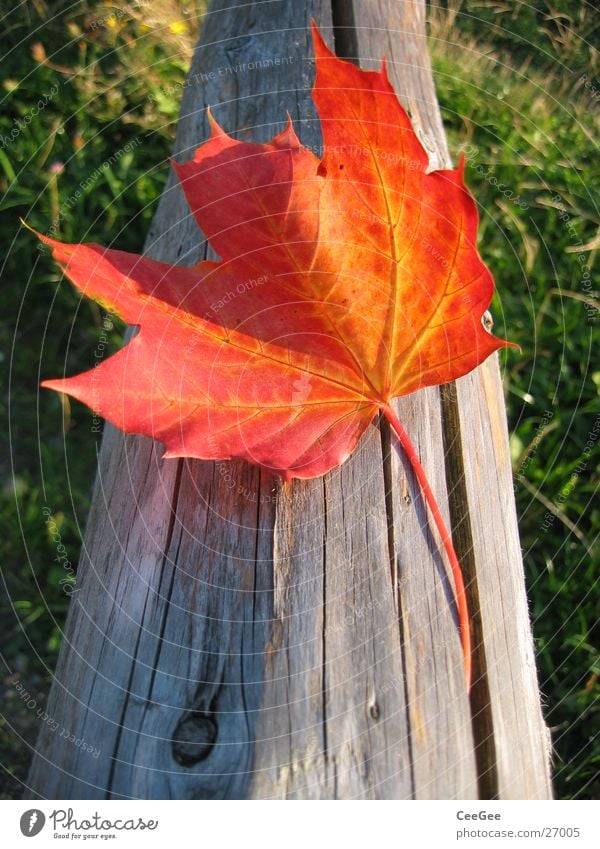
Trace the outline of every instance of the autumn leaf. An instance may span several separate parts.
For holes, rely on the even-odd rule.
[[[323,154],[321,159],[300,144],[291,123],[268,144],[235,141],[210,117],[212,135],[189,162],[174,166],[196,221],[220,259],[188,267],[171,265],[95,245],[65,245],[42,236],[73,283],[86,295],[101,302],[141,330],[122,350],[85,374],[41,384],[77,398],[123,430],[154,437],[166,445],[165,457],[244,458],[286,478],[319,476],[346,460],[379,410],[387,416],[410,455],[445,543],[451,544],[417,458],[390,404],[393,398],[464,375],[506,343],[487,332],[481,321],[493,295],[493,280],[476,249],[477,209],[464,183],[464,168],[427,173],[428,158],[389,82],[386,71],[367,72],[333,56],[315,29],[316,79],[313,95],[322,124]],[[460,566],[452,564],[458,589]]]

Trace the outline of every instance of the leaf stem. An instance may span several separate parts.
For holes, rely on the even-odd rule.
[[[430,509],[449,561],[455,586],[459,628],[461,639],[467,690],[471,689],[471,639],[468,608],[462,571],[452,541],[450,533],[443,519],[437,502],[429,484],[426,474],[413,445],[408,435],[394,411],[390,405],[386,405],[381,409],[392,427],[408,459],[420,485],[423,494]]]

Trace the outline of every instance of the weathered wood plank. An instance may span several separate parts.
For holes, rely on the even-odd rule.
[[[30,775],[31,794],[54,798],[468,798],[478,795],[474,727],[465,690],[450,585],[413,477],[383,431],[373,426],[349,462],[323,479],[283,485],[243,463],[160,462],[160,448],[142,438],[124,436],[108,426],[103,442],[93,505],[48,712],[100,751],[98,758],[44,728]],[[331,6],[326,1],[250,3],[218,1],[210,7],[184,94],[174,153],[183,160],[208,135],[204,108],[210,103],[223,127],[241,137],[267,139],[282,126],[289,109],[304,143],[318,150],[321,140],[310,96],[313,74],[308,26],[311,15],[331,42]],[[501,753],[491,772],[502,777],[501,794],[543,796],[548,792],[534,670],[510,668],[504,638],[530,663],[531,650],[513,508],[505,528],[499,507],[512,493],[505,466],[490,470],[485,462],[492,430],[503,445],[501,392],[482,393],[475,375],[471,396],[458,401],[461,411],[477,406],[477,422],[463,438],[476,461],[466,469],[472,519],[483,496],[495,515],[494,533],[506,541],[500,554],[478,542],[476,565],[488,659],[499,657],[497,674],[484,669],[486,690],[496,702],[486,711]],[[394,81],[439,163],[447,156],[426,54],[422,4],[369,2],[333,3],[338,29],[338,51],[352,44],[366,63],[387,53]],[[180,190],[171,177],[148,235],[147,252],[163,261],[195,262],[206,252]],[[397,408],[418,449],[442,506],[447,488],[440,392],[433,388],[399,402]],[[531,711],[529,725],[511,714],[500,686],[503,675],[512,679],[511,697]],[[491,609],[492,584],[479,576],[480,563],[496,581],[506,572],[502,610]],[[522,774],[521,748],[532,760],[527,779],[508,783],[509,770]],[[475,541],[492,519],[474,516]]]

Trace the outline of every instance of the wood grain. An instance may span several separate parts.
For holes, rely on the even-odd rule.
[[[106,428],[74,598],[70,609],[47,713],[99,751],[97,756],[43,728],[29,777],[30,798],[476,798],[479,793],[524,798],[548,797],[547,741],[539,707],[508,459],[506,425],[496,362],[459,382],[452,399],[464,447],[450,464],[445,458],[456,440],[436,387],[401,400],[395,407],[417,447],[443,510],[458,475],[464,492],[452,511],[468,510],[480,609],[476,610],[485,645],[479,672],[486,693],[475,713],[465,691],[451,585],[412,473],[392,444],[386,427],[372,426],[351,459],[324,478],[285,485],[245,463],[160,461],[160,445]],[[209,103],[222,126],[240,138],[266,139],[282,127],[289,110],[303,143],[318,151],[321,136],[310,96],[313,77],[308,23],[313,16],[331,45],[335,18],[337,51],[360,58],[364,67],[388,55],[392,78],[437,165],[448,160],[424,39],[423,3],[286,1],[248,3],[218,0],[207,15],[184,93],[174,155],[182,161],[208,136],[205,109]],[[148,235],[146,252],[160,260],[190,264],[208,253],[172,174]],[[484,760],[492,782],[480,779]]]

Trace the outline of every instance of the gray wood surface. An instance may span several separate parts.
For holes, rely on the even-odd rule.
[[[396,402],[396,410],[415,443],[444,512],[452,518],[468,581],[476,640],[476,679],[470,700],[465,691],[451,584],[411,471],[393,446],[386,425],[372,426],[351,459],[323,478],[286,484],[241,462],[160,461],[161,446],[106,428],[78,577],[47,713],[100,752],[98,757],[43,727],[29,778],[30,798],[478,798],[546,798],[550,795],[547,734],[541,717],[515,513],[503,397],[495,358],[452,387],[429,389]],[[314,72],[308,22],[314,17],[331,45],[335,21],[337,51],[373,68],[386,53],[392,79],[437,167],[449,163],[424,40],[424,4],[369,0],[333,3],[317,0],[245,3],[217,1],[207,16],[184,93],[175,144],[175,157],[184,161],[208,135],[205,108],[209,103],[222,126],[239,138],[267,139],[282,126],[289,109],[303,143],[318,149],[320,135],[310,94]],[[147,238],[146,253],[164,261],[194,263],[207,252],[175,180],[171,176]]]

